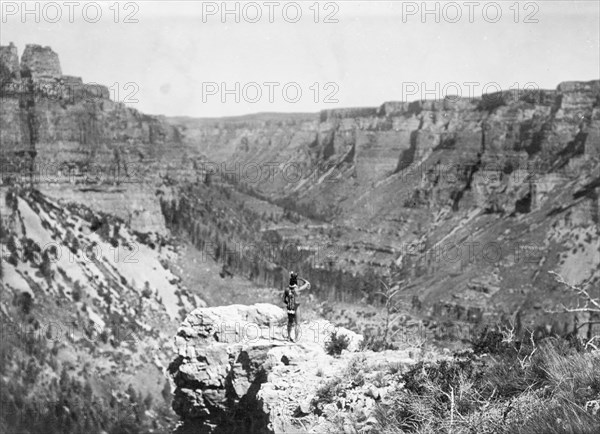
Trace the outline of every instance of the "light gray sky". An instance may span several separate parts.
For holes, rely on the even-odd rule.
[[[80,76],[87,82],[101,83],[119,90],[118,100],[123,100],[133,91],[138,102],[127,104],[146,113],[211,117],[270,111],[297,112],[354,106],[377,106],[385,101],[418,99],[439,83],[438,94],[480,95],[486,83],[496,83],[503,88],[522,88],[526,85],[553,89],[562,81],[600,79],[600,1],[579,1],[497,2],[502,14],[495,23],[496,11],[493,2],[478,1],[470,21],[468,2],[438,2],[439,24],[434,14],[422,16],[422,2],[325,2],[319,4],[319,22],[315,24],[313,1],[300,2],[301,19],[293,24],[295,8],[289,5],[284,18],[282,7],[292,2],[281,1],[274,9],[273,23],[269,23],[269,6],[258,0],[262,18],[256,23],[247,22],[256,16],[256,8],[240,3],[240,23],[236,23],[234,14],[228,15],[224,24],[219,13],[223,2],[140,2],[120,3],[118,23],[114,22],[113,1],[101,2],[102,17],[98,23],[90,23],[96,14],[92,7],[82,16],[83,0],[74,10],[73,23],[69,22],[69,9],[59,0],[62,16],[57,23],[49,23],[56,15],[56,10],[40,5],[40,22],[36,23],[34,14],[21,16],[21,2],[2,2],[1,45],[14,41],[21,55],[26,43],[49,45],[59,54],[64,74]],[[223,81],[230,90],[240,83],[239,104],[229,94],[224,104],[219,93]],[[294,87],[287,88],[287,102],[281,92],[285,83],[292,83],[303,92],[297,103],[288,102],[296,96]],[[256,87],[246,87],[246,96],[240,91],[248,82],[258,82],[263,95],[255,104],[249,101],[256,97]],[[217,95],[203,95],[203,83],[217,82]],[[273,88],[273,101],[269,101],[269,86],[265,82],[281,83]],[[338,23],[324,23],[325,16],[331,13]],[[208,13],[213,6],[220,10],[214,15],[203,15],[203,6]],[[131,11],[137,23],[122,22]],[[326,96],[333,92],[337,103],[325,102]],[[457,23],[451,23],[459,9],[462,14]],[[427,7],[433,10],[437,3],[428,1]],[[314,82],[320,90],[316,103]],[[495,91],[495,84],[488,84],[486,90]],[[229,2],[228,7],[233,9],[236,2]],[[452,81],[461,87],[450,86]]]

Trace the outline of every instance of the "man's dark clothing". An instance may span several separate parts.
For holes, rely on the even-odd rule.
[[[296,314],[292,314],[288,313],[288,324],[292,325],[297,324],[297,319]]]
[[[288,288],[285,292],[284,297],[284,301],[286,305],[288,311],[288,315],[292,313],[295,315],[298,303],[297,302],[297,293],[292,289]]]

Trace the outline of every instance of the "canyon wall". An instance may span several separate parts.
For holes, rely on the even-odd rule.
[[[262,198],[321,223],[314,225],[297,225],[291,230],[274,227],[282,235],[307,245],[317,240],[333,247],[335,268],[355,274],[357,280],[373,271],[386,274],[393,263],[410,271],[409,291],[418,296],[434,315],[477,320],[486,312],[498,314],[522,309],[538,314],[565,295],[547,271],[558,270],[574,283],[599,281],[600,254],[598,197],[600,185],[600,80],[585,82],[563,82],[554,90],[496,93],[473,99],[447,99],[440,101],[388,102],[374,108],[325,110],[316,118],[291,117],[286,121],[265,114],[245,117],[242,125],[239,119],[213,121],[170,119],[173,124],[182,126],[183,141],[201,147],[208,162],[205,167]],[[349,287],[333,292],[336,298]],[[365,277],[364,287],[373,286]]]
[[[14,45],[0,48],[0,74],[3,105],[0,109],[3,182],[35,183],[44,193],[61,200],[86,202],[93,208],[118,215],[138,231],[166,231],[158,195],[165,183],[182,187],[189,181],[206,180],[206,173],[220,176],[242,195],[226,199],[219,214],[206,219],[214,205],[200,204],[205,214],[187,217],[218,222],[205,232],[215,234],[230,219],[231,229],[240,233],[239,221],[262,220],[260,232],[248,227],[246,236],[262,237],[265,230],[302,244],[325,245],[330,249],[329,265],[313,264],[304,272],[312,274],[325,294],[337,299],[351,292],[353,300],[368,295],[372,274],[388,274],[392,265],[409,271],[412,291],[433,311],[474,312],[525,309],[532,309],[557,287],[546,271],[558,270],[574,283],[598,280],[599,251],[600,117],[600,81],[562,83],[554,90],[501,92],[474,99],[447,99],[440,101],[387,102],[378,107],[327,110],[313,114],[285,114],[269,113],[218,119],[166,118],[145,115],[110,98],[107,87],[85,84],[81,78],[63,75],[57,55],[48,47],[27,46],[20,61]],[[259,209],[253,219],[232,219],[241,201]],[[332,270],[342,270],[353,278],[336,288],[324,277],[333,275]],[[266,210],[292,220],[274,223],[266,221]]]
[[[2,104],[0,110],[2,148],[0,160],[3,181],[32,182],[41,190],[53,197],[70,201],[83,201],[96,209],[118,215],[130,223],[136,230],[166,232],[155,194],[156,186],[171,169],[181,173],[181,168],[191,164],[177,131],[162,118],[145,115],[119,102],[111,101],[107,86],[86,83],[79,77],[63,75],[58,56],[50,47],[27,44],[19,62],[17,48],[12,45],[0,47],[0,74]]]

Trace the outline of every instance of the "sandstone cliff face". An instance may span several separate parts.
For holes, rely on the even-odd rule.
[[[488,95],[481,99],[447,99],[443,101],[418,101],[411,103],[388,102],[377,108],[324,110],[317,122],[292,116],[286,121],[267,115],[249,116],[242,121],[234,118],[211,122],[175,119],[173,123],[182,127],[183,140],[201,147],[210,162],[229,163],[219,171],[236,174],[241,180],[273,198],[279,198],[292,194],[311,202],[317,199],[319,211],[325,214],[333,197],[348,214],[355,214],[356,190],[347,186],[354,183],[362,194],[378,182],[402,183],[403,193],[413,194],[427,178],[416,173],[416,169],[425,174],[429,171],[438,176],[436,187],[431,193],[438,198],[434,206],[459,205],[466,190],[473,190],[474,196],[465,197],[467,207],[473,205],[509,213],[514,211],[517,197],[526,195],[538,179],[523,179],[533,171],[540,178],[572,159],[575,163],[597,157],[598,143],[600,81],[586,82],[569,82],[559,85],[556,91],[540,91],[525,93],[504,92]],[[274,180],[264,169],[261,176],[255,176],[255,170],[244,172],[244,167],[263,162],[277,163]],[[497,175],[498,185],[483,185],[493,175]],[[495,190],[502,190],[505,194],[493,194]]]
[[[0,85],[2,85],[6,82],[13,80],[20,80],[20,71],[18,53],[16,46],[12,42],[7,46],[0,46]]]
[[[48,47],[27,44],[19,63],[17,48],[11,45],[0,50],[2,108],[0,114],[2,150],[0,156],[4,181],[15,180],[35,183],[37,187],[56,198],[67,199],[83,199],[96,209],[115,214],[131,222],[135,230],[165,232],[164,222],[154,193],[162,178],[173,168],[181,175],[190,164],[189,154],[183,150],[178,131],[159,118],[145,115],[121,103],[110,100],[106,86],[85,84],[81,78],[62,75],[58,55]],[[129,200],[135,198],[131,207]]]
[[[34,78],[43,77],[51,77],[56,78],[60,77],[62,73],[58,56],[49,46],[43,47],[39,45],[32,44],[28,44],[25,49],[22,56],[21,61],[22,76]]]

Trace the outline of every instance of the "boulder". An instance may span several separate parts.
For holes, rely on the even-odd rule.
[[[362,336],[323,320],[300,325],[303,331],[298,342],[291,344],[284,339],[286,331],[286,313],[279,307],[268,304],[256,304],[251,306],[235,305],[194,309],[182,323],[175,338],[175,357],[169,367],[169,373],[175,384],[173,408],[183,422],[178,432],[210,432],[216,429],[249,432],[275,432],[284,429],[293,417],[299,417],[312,413],[314,393],[324,380],[316,374],[319,366],[330,366],[335,363],[340,370],[346,361],[326,355],[326,341],[333,331],[348,336],[352,350],[358,348]]]
[[[210,308],[199,308],[190,313],[179,328],[175,340],[175,349],[177,356],[169,366],[169,372],[176,386],[173,408],[186,424],[208,430],[212,426],[223,426],[232,422],[230,415],[232,411],[239,413],[241,420],[247,412],[251,412],[253,420],[260,424],[262,429],[266,423],[265,414],[257,417],[256,394],[267,378],[267,360],[273,360],[268,351],[275,346],[273,326],[285,317],[285,311],[275,306],[264,303],[251,306],[235,305]]]

